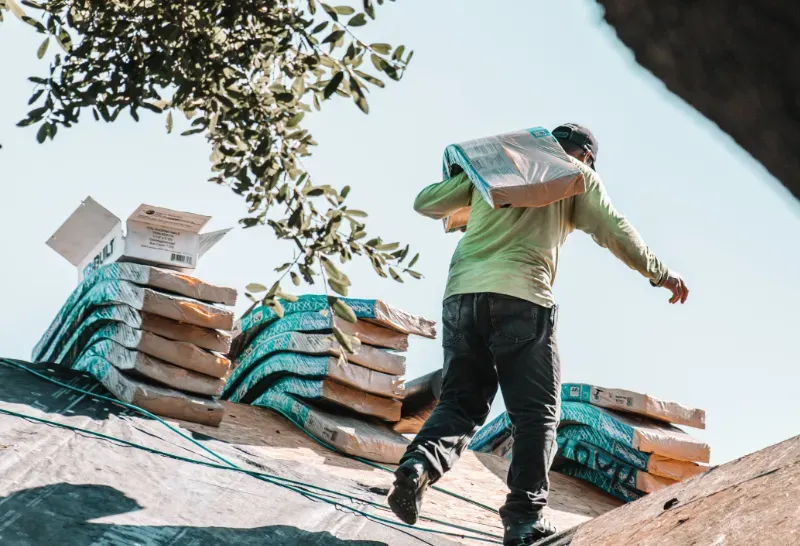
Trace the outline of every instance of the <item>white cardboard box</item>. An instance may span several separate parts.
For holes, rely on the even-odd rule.
[[[77,267],[80,281],[103,264],[119,261],[130,261],[149,264],[189,272],[195,268],[198,260],[226,234],[230,229],[200,234],[211,217],[141,204],[127,220],[124,232],[121,220],[88,196],[46,243],[71,263]]]

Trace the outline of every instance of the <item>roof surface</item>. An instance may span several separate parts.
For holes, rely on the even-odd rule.
[[[12,545],[59,544],[63,546],[146,544],[150,546],[215,544],[365,546],[480,544],[487,543],[376,522],[345,508],[349,506],[395,522],[390,512],[362,501],[385,504],[385,495],[393,476],[389,473],[335,453],[314,442],[286,420],[264,409],[230,404],[221,428],[172,422],[181,431],[240,467],[307,484],[297,492],[243,473],[197,465],[80,432],[0,413],[0,524],[0,543]],[[101,433],[171,454],[217,464],[208,454],[161,423],[55,385],[21,370],[0,365],[0,412],[9,411]],[[442,488],[497,509],[505,498],[508,461],[495,456],[468,452],[453,472],[439,483]],[[620,502],[581,482],[558,474],[552,474],[551,516],[562,529],[574,526],[618,507]],[[502,533],[497,515],[470,503],[433,490],[426,497],[423,515],[496,536]],[[44,366],[31,367],[78,387],[104,392],[94,380],[67,370]],[[466,536],[478,534],[423,520],[417,526]],[[321,498],[338,501],[338,506],[324,502]],[[342,494],[361,499],[356,503]]]
[[[800,545],[800,435],[791,439],[711,470],[706,473],[645,497],[586,523],[540,546],[607,546],[630,545],[656,546],[691,545],[703,546]]]

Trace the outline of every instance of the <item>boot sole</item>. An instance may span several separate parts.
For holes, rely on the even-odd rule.
[[[388,503],[390,508],[397,517],[406,524],[413,525],[417,522],[419,513],[417,505],[417,499],[415,482],[402,474],[397,476],[393,487],[388,497]]]

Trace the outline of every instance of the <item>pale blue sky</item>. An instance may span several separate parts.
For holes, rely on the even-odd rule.
[[[696,433],[711,444],[713,462],[722,463],[799,433],[800,399],[793,391],[800,382],[800,353],[796,340],[800,302],[799,207],[766,171],[709,122],[666,91],[662,84],[634,63],[632,55],[603,21],[595,3],[587,0],[551,1],[496,0],[490,4],[473,0],[401,0],[380,10],[378,23],[364,29],[366,38],[410,45],[417,52],[405,79],[371,95],[371,115],[363,116],[349,101],[330,102],[324,112],[311,118],[310,127],[320,145],[308,164],[317,183],[352,186],[352,206],[371,211],[370,229],[388,239],[402,240],[423,254],[418,266],[427,278],[402,285],[376,278],[367,262],[349,268],[358,296],[381,298],[413,312],[438,319],[448,264],[459,235],[444,235],[440,224],[415,215],[411,205],[420,188],[439,179],[443,149],[449,143],[531,126],[574,121],[591,126],[600,141],[599,171],[617,208],[625,213],[664,262],[685,275],[692,294],[683,308],[667,305],[668,292],[655,289],[580,232],[573,235],[563,251],[555,293],[561,307],[559,333],[564,380],[642,391],[708,410],[708,429]],[[13,125],[24,116],[31,87],[25,77],[46,71],[35,54],[40,38],[8,16],[0,28],[0,144],[0,177],[4,190],[0,206],[0,227],[5,267],[0,272],[5,313],[0,314],[0,355],[25,358],[75,283],[74,269],[43,243],[88,194],[124,219],[142,202],[215,216],[211,228],[233,226],[244,213],[243,201],[228,190],[208,184],[208,151],[202,138],[166,135],[162,118],[145,114],[139,125],[124,116],[114,125],[95,124],[87,114],[84,123],[40,147],[35,140],[35,129],[21,130]],[[198,273],[205,280],[242,288],[249,281],[269,282],[292,248],[275,243],[268,228],[234,232],[202,261]],[[409,356],[410,378],[442,365],[438,341],[414,340]],[[499,396],[492,416],[503,409]]]

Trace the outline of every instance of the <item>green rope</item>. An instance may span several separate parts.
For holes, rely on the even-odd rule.
[[[386,510],[383,505],[344,493],[307,483],[261,472],[244,469],[184,433],[161,418],[139,407],[64,383],[30,368],[23,362],[2,358],[0,362],[25,371],[47,381],[90,397],[108,402],[139,413],[155,420],[194,445],[226,464],[227,466],[181,456],[94,431],[28,415],[0,408],[1,413],[93,436],[158,455],[189,463],[223,470],[239,472],[267,482],[296,492],[304,496],[344,508],[369,519],[383,524],[448,536],[464,538],[491,543],[500,543],[495,540],[409,525],[384,518],[332,500],[308,491],[312,489]],[[497,539],[502,537],[479,530],[423,516],[422,520]],[[373,463],[369,462],[373,466],[389,470]],[[325,444],[310,436],[324,446]]]

